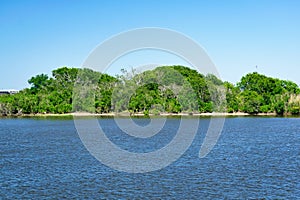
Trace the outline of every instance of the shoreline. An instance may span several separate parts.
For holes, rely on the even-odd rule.
[[[123,117],[127,117],[134,116],[132,117],[138,116],[136,117],[142,116],[140,117],[147,116],[146,114],[140,113],[136,113],[132,114],[128,112],[116,113],[91,113],[81,112],[77,112],[75,113],[68,113],[60,114],[48,113],[44,113],[28,114],[12,115],[0,116],[1,117],[66,117],[70,116],[75,117],[114,117],[118,116]],[[240,116],[279,116],[275,113],[264,113],[252,114],[240,112],[233,113],[213,112],[211,113],[169,113],[149,114],[148,116],[152,116],[158,117],[160,116],[164,117],[173,116],[189,116],[194,117],[219,117]],[[293,115],[285,114],[287,115],[282,115],[285,116],[291,116]]]

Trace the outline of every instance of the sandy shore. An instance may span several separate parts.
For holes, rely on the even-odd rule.
[[[148,115],[153,116],[276,116],[276,113],[260,113],[256,115],[252,115],[247,113],[240,112],[232,113],[222,113],[214,112],[212,113],[161,113],[157,115],[151,114]],[[124,112],[122,113],[104,113],[100,114],[86,113],[73,113],[70,115],[75,116],[145,116],[145,114],[141,113],[137,113],[131,114],[128,112]]]
[[[142,113],[138,113],[130,114],[129,112],[115,113],[103,113],[99,114],[95,113],[77,112],[75,113],[56,114],[48,113],[26,114],[19,115],[19,116],[30,117],[45,117],[50,116],[48,117],[72,116],[76,117],[103,116],[146,116]],[[148,115],[153,116],[201,116],[208,117],[213,116],[211,117],[234,116],[276,116],[276,113],[260,113],[256,115],[252,115],[247,113],[240,112],[232,113],[220,113],[215,112],[211,113],[161,113],[157,115],[151,114]]]

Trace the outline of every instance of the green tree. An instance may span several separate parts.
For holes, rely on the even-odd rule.
[[[246,90],[248,91],[244,91],[239,95],[240,101],[240,108],[242,112],[244,112],[252,114],[256,114],[260,112],[260,107],[262,104],[263,99],[257,92],[253,91],[250,91]]]
[[[40,90],[47,86],[49,82],[48,81],[49,78],[48,75],[44,74],[40,74],[42,75],[38,75],[28,80],[28,83],[32,85],[31,90],[34,93],[38,93],[39,91]]]
[[[239,111],[239,101],[238,96],[240,93],[241,92],[239,88],[234,86],[234,85],[228,82],[224,82],[224,86],[226,90],[226,96],[227,108],[227,112],[229,112],[230,113]]]

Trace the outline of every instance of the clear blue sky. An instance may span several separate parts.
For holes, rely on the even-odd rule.
[[[143,0],[84,1],[68,0],[28,0],[24,1],[0,0],[0,56],[1,64],[0,89],[8,88],[21,89],[28,86],[27,81],[30,77],[42,73],[50,74],[53,69],[63,66],[80,67],[87,56],[98,44],[115,34],[131,29],[145,27],[161,27],[175,30],[187,35],[203,46],[217,66],[222,79],[235,83],[245,74],[256,70],[254,66],[258,66],[258,71],[267,75],[284,79],[288,79],[300,84],[300,0],[251,0],[223,1],[219,0],[193,1],[163,0],[165,1]],[[149,63],[158,62],[169,64],[175,64],[179,61],[170,57],[165,60],[152,61],[150,57],[145,56],[143,63],[147,58]],[[135,66],[140,61],[127,59],[119,68],[131,66]],[[114,73],[120,69],[115,69]]]

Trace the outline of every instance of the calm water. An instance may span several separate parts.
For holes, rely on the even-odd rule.
[[[240,117],[236,118],[227,118],[222,134],[216,146],[205,158],[200,159],[198,155],[210,118],[201,118],[199,131],[192,145],[181,158],[169,166],[161,170],[142,174],[132,174],[116,171],[103,165],[89,154],[81,142],[77,133],[72,119],[42,118],[0,119],[0,165],[1,169],[0,184],[0,199],[56,199],[64,198],[133,199],[143,199],[147,198],[158,199],[250,199],[256,198],[275,199],[300,199],[300,118],[263,118]],[[129,137],[118,129],[112,118],[100,118],[99,122],[111,140],[122,148],[136,152],[147,152],[163,147],[174,137],[174,131],[178,126],[180,118],[169,118],[165,126],[165,131],[148,139],[138,139]],[[143,118],[135,119],[137,124],[148,124],[148,120]]]

